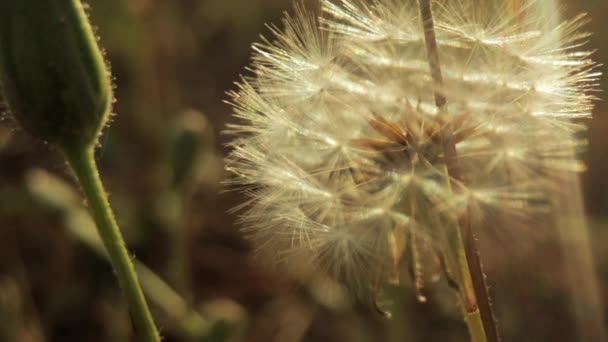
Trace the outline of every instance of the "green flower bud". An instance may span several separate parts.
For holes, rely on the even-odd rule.
[[[172,130],[171,163],[173,174],[173,186],[182,190],[188,189],[191,186],[200,181],[201,174],[201,170],[204,166],[205,158],[212,153],[213,137],[210,125],[203,113],[193,110],[188,110],[179,114]]]
[[[79,0],[11,0],[0,2],[0,89],[10,111],[21,126],[33,136],[64,148],[76,146],[90,146],[94,144],[109,115],[112,99],[112,87],[109,73],[82,4]]]

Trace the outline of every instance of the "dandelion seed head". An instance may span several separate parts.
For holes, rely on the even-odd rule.
[[[431,247],[443,243],[445,227],[458,220],[465,208],[472,208],[481,217],[495,211],[518,216],[541,209],[556,185],[550,181],[555,173],[583,170],[575,154],[584,143],[577,134],[584,128],[579,119],[590,117],[598,76],[589,53],[581,48],[589,34],[579,32],[586,20],[583,15],[561,24],[548,25],[539,15],[539,1],[526,0],[516,9],[501,1],[442,1],[433,3],[438,49],[444,81],[438,86],[430,76],[422,27],[416,1],[378,0],[374,1],[324,0],[320,19],[296,5],[295,15],[286,15],[282,29],[270,25],[273,36],[253,45],[252,77],[242,79],[230,94],[236,122],[226,130],[234,136],[226,167],[235,175],[228,182],[241,188],[249,198],[240,217],[245,231],[260,251],[270,251],[278,264],[295,257],[340,280],[358,299],[371,299],[394,268],[395,236],[413,236]],[[448,141],[454,143],[461,166],[462,180],[452,179],[446,171],[448,161],[443,148]],[[447,98],[446,106],[438,110],[433,97],[438,93]]]

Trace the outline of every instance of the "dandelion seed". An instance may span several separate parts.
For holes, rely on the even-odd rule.
[[[322,0],[324,14],[319,20],[297,5],[295,16],[286,15],[283,30],[271,26],[274,38],[254,45],[253,77],[241,81],[236,91],[230,94],[239,123],[229,126],[229,133],[236,135],[226,164],[235,177],[228,182],[240,186],[249,197],[241,220],[245,230],[260,250],[273,250],[278,262],[299,257],[342,282],[358,300],[374,302],[382,282],[390,281],[406,247],[403,238],[408,236],[425,248],[440,248],[446,238],[446,227],[458,221],[466,207],[479,217],[493,213],[517,216],[548,208],[546,198],[556,191],[557,173],[581,171],[582,167],[573,150],[584,143],[577,136],[584,127],[578,119],[590,116],[598,75],[587,51],[579,51],[588,35],[578,31],[586,21],[584,15],[551,28],[528,9],[539,4],[533,0],[518,1],[518,6],[500,0],[481,7],[478,1],[463,0],[435,3],[437,43],[444,81],[435,85],[429,71],[423,32],[416,1],[379,0],[375,1]],[[462,179],[453,179],[446,171],[448,160],[443,148],[446,141],[455,142]],[[434,94],[440,93],[448,101],[441,111],[435,105]],[[422,275],[417,263],[411,271],[416,278]],[[423,285],[416,279],[416,288]]]

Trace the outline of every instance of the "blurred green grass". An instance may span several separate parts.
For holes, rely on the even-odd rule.
[[[228,341],[364,341],[403,340],[387,333],[386,322],[375,320],[365,309],[339,313],[318,305],[311,294],[302,290],[292,281],[255,262],[247,242],[243,241],[228,210],[243,199],[236,192],[223,193],[220,181],[225,175],[221,163],[226,138],[219,133],[230,119],[230,108],[222,102],[250,59],[250,44],[269,31],[263,23],[278,23],[282,11],[291,9],[290,0],[174,0],[90,0],[92,21],[96,25],[115,77],[117,103],[112,125],[104,133],[97,155],[111,200],[129,244],[138,261],[171,285],[200,316],[207,319],[239,317],[240,325],[228,329]],[[0,341],[131,341],[128,314],[113,279],[111,270],[100,256],[71,231],[65,210],[41,201],[28,190],[27,181],[34,169],[42,168],[71,185],[65,165],[55,152],[6,123],[0,124]],[[603,294],[608,292],[608,143],[608,104],[601,100],[590,123],[589,148],[584,156],[590,168],[583,176],[586,204],[592,223],[592,238]],[[466,341],[466,332],[449,298],[424,305],[415,302],[411,291],[406,289],[402,299],[409,311],[396,312],[398,330],[416,341]],[[176,189],[176,130],[186,112],[206,122],[205,138],[199,142],[204,161],[182,177],[189,179]],[[593,20],[587,28],[594,33],[588,46],[596,50],[595,59],[608,64],[608,26],[603,18],[608,11],[608,2],[600,0],[568,0],[566,13],[588,12]],[[547,330],[539,325],[549,324],[553,341],[567,341],[571,322],[562,322],[565,303],[559,303],[559,295],[541,287],[529,290],[551,306],[525,308],[540,319],[524,328]],[[183,324],[157,303],[154,308],[167,341],[199,341]],[[71,198],[73,219],[87,220],[78,200]],[[206,335],[208,341],[222,341],[223,337]],[[604,76],[601,88],[606,92],[608,84]],[[514,275],[512,286],[521,286]],[[62,190],[51,190],[59,198]],[[72,222],[75,228],[84,224]]]

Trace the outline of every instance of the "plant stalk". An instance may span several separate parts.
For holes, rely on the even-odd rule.
[[[464,298],[465,320],[469,328],[472,340],[476,342],[499,342],[500,340],[491,306],[488,290],[481,262],[478,248],[467,209],[466,213],[462,215],[458,222],[457,260],[461,275],[461,286]],[[441,90],[443,82],[430,0],[419,0],[420,13],[424,29],[425,43],[429,62],[430,72],[436,89],[434,95],[436,105],[441,112],[447,101]],[[444,152],[447,162],[447,171],[456,189],[463,180],[459,164],[455,143],[452,139],[452,127],[447,126],[444,135]]]
[[[68,148],[64,146],[62,150],[76,178],[87,201],[88,206],[95,221],[97,229],[106,249],[123,293],[127,300],[137,333],[142,342],[160,342],[160,338],[139,283],[134,267],[106,196],[93,155],[93,147],[84,147]]]

